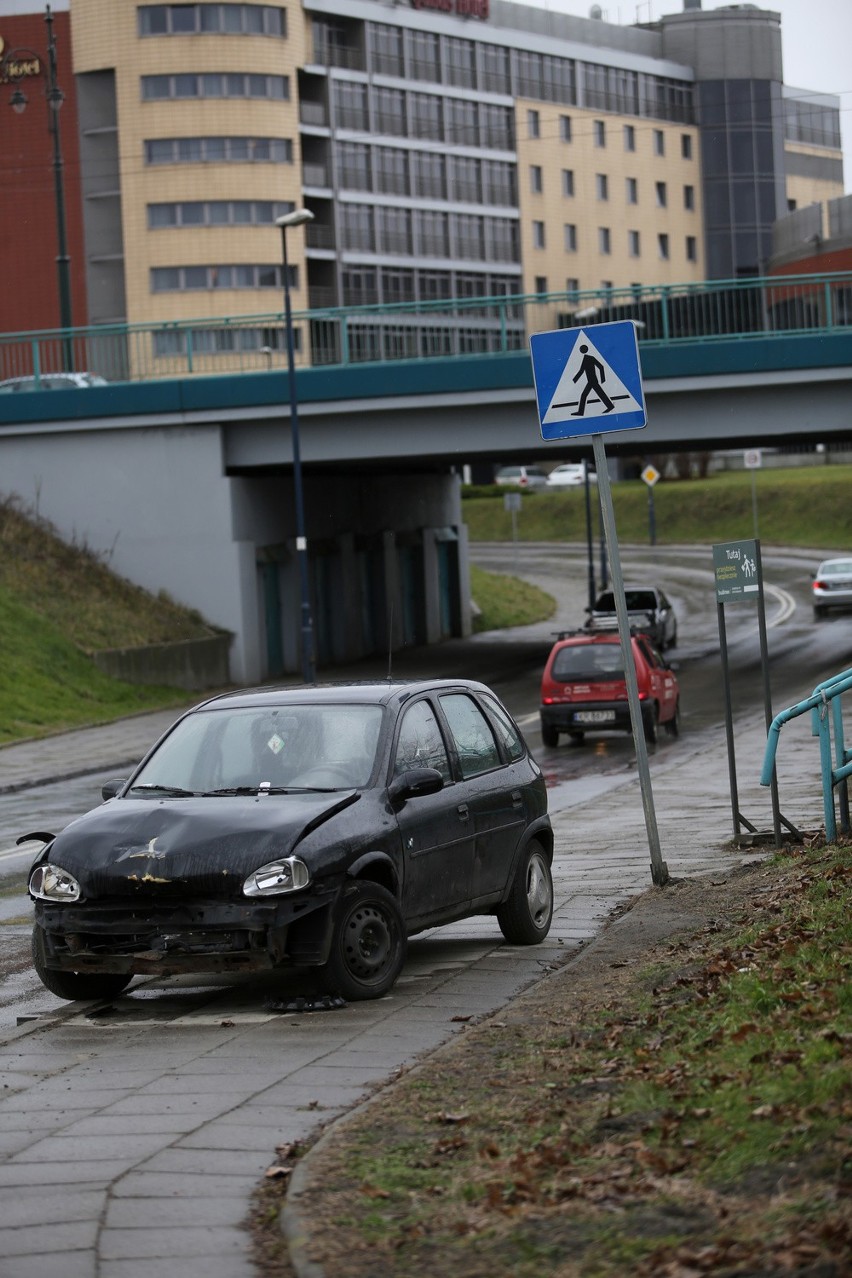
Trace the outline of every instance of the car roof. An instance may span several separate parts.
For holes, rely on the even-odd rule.
[[[471,691],[496,695],[484,684],[470,679],[400,680],[390,679],[314,685],[264,686],[219,694],[193,707],[190,713],[204,709],[222,709],[262,708],[310,703],[315,705],[332,704],[370,704],[385,705],[396,699],[406,700],[425,691]]]

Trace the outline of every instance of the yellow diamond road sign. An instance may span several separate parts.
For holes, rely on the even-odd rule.
[[[641,473],[641,477],[648,487],[653,487],[660,478],[660,474],[654,466],[649,464]]]

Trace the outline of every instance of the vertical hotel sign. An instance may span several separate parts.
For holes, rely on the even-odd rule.
[[[440,13],[453,14],[460,17],[488,20],[489,15],[489,0],[410,0],[411,7],[416,10],[427,10]]]

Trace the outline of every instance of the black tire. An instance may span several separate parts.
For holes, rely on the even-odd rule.
[[[674,715],[664,725],[665,731],[671,736],[677,738],[680,734],[680,717],[679,698],[676,703]]]
[[[542,724],[541,731],[542,741],[545,746],[551,748],[558,746],[559,734],[559,730],[551,726]]]
[[[534,839],[524,848],[507,900],[497,909],[497,920],[504,937],[510,944],[521,945],[539,944],[547,935],[551,924],[553,909],[553,885],[550,867],[544,848]]]
[[[32,960],[35,971],[45,988],[58,997],[70,1001],[84,1001],[110,999],[122,992],[132,980],[132,975],[108,973],[82,973],[56,970],[46,966],[44,936],[42,929],[36,925],[33,930],[32,943]]]
[[[643,716],[643,725],[645,741],[649,744],[654,744],[658,741],[659,718],[659,709],[656,703],[653,703],[648,713]]]
[[[819,605],[814,605],[814,615],[815,619],[821,619],[825,617],[826,613],[826,607]]]
[[[347,1001],[359,1001],[383,997],[394,985],[405,963],[407,940],[403,918],[395,896],[380,885],[365,881],[354,883],[345,889],[339,905],[329,959],[322,972],[322,983],[327,991],[338,994]]]
[[[675,625],[672,635],[670,642],[669,640],[668,648],[671,649],[677,647],[677,628]]]

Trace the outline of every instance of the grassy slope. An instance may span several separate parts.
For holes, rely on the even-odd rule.
[[[97,722],[105,722],[133,712],[183,703],[187,696],[177,689],[124,684],[100,673],[87,655],[96,650],[194,638],[212,633],[201,618],[164,597],[155,597],[110,572],[105,564],[84,547],[68,545],[59,539],[45,522],[26,518],[12,502],[3,502],[0,511],[0,743]]]
[[[704,480],[678,481],[660,480],[652,491],[658,544],[698,543],[709,544],[754,537],[752,474],[757,498],[758,534],[763,544],[819,547],[842,550],[852,546],[852,466],[818,466],[806,468],[723,473]],[[560,493],[539,493],[525,497],[517,519],[517,536],[520,541],[585,541],[586,533],[584,491],[580,487]],[[645,484],[640,479],[612,485],[613,505],[619,542],[646,544],[649,539],[649,495]],[[512,516],[504,510],[501,497],[472,497],[464,501],[463,514],[472,541],[512,540]],[[593,494],[593,518],[597,532],[598,504]]]

